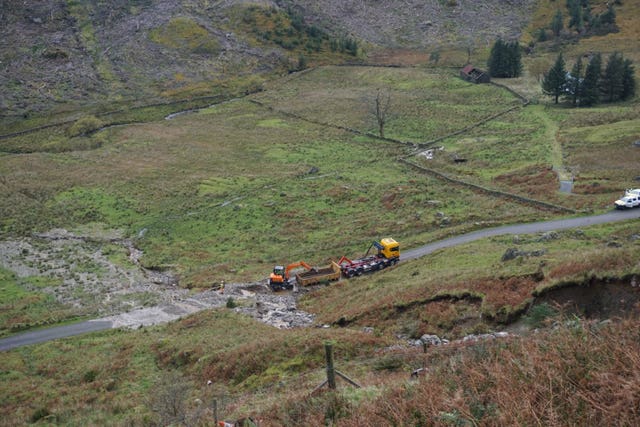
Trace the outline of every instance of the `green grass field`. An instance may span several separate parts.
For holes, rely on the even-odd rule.
[[[448,185],[410,169],[394,159],[405,153],[405,148],[283,115],[244,101],[235,101],[165,121],[110,128],[91,136],[102,141],[99,147],[82,151],[4,156],[0,168],[6,172],[2,229],[5,236],[55,227],[74,229],[83,224],[100,223],[105,228],[124,229],[144,251],[143,264],[149,267],[176,267],[186,286],[204,286],[215,280],[258,280],[274,264],[302,258],[317,265],[342,255],[363,252],[371,240],[390,235],[409,247],[481,222],[499,223],[538,218],[536,210],[462,189],[452,190]],[[389,119],[389,135],[397,138],[428,139],[487,116],[482,108],[469,106],[467,114],[454,114],[460,100],[431,109],[458,118],[458,122],[429,118],[428,110],[416,109],[413,104],[420,94],[442,85],[480,103],[489,96],[495,97],[493,111],[515,104],[510,94],[490,87],[469,85],[450,75],[409,70],[326,68],[287,83],[284,95],[276,88],[255,96],[262,102],[279,109],[285,103],[296,115],[371,132],[370,101],[363,95],[381,81],[391,81],[398,119]],[[342,93],[350,99],[342,103],[335,99],[329,85],[343,80],[353,71],[352,80],[361,82],[359,88]],[[308,97],[306,86],[317,80],[316,98]],[[439,89],[428,96],[445,101],[446,91]],[[440,212],[451,220],[443,226],[436,216]],[[394,120],[415,125],[411,132]],[[428,129],[441,122],[439,129],[432,134]],[[497,216],[492,209],[501,207]]]
[[[472,183],[570,207],[592,210],[606,209],[621,190],[633,184],[628,180],[639,154],[626,157],[635,133],[635,105],[585,110],[554,110],[535,105],[517,109],[521,102],[500,87],[467,84],[449,72],[408,68],[323,67],[269,83],[263,92],[250,96],[273,110],[240,99],[167,120],[107,128],[87,137],[68,137],[66,131],[52,131],[56,146],[83,144],[81,150],[54,152],[38,152],[0,157],[0,170],[3,174],[2,234],[6,237],[61,227],[81,232],[86,226],[122,230],[145,253],[141,261],[145,267],[175,270],[183,287],[206,287],[219,280],[250,281],[262,280],[273,265],[301,259],[318,266],[344,255],[362,254],[372,240],[392,235],[406,248],[484,226],[549,218],[553,214],[438,180],[396,161],[408,152],[406,147],[340,130],[337,125],[375,134],[376,128],[373,106],[376,90],[383,87],[392,99],[386,136],[419,143],[441,137],[511,108],[517,108],[461,135],[444,139],[433,160],[417,160],[428,167]],[[560,195],[553,167],[559,161],[576,176],[576,195]],[[603,144],[614,154],[605,159],[619,159],[615,168],[597,167]],[[162,117],[168,109],[163,106],[136,112],[136,120]],[[34,134],[3,141],[4,146],[35,146]],[[465,158],[465,163],[453,162],[453,155]]]
[[[1,303],[0,310],[0,336],[46,325],[56,324],[80,316],[82,311],[67,305],[57,302],[51,293],[45,292],[43,288],[55,288],[61,285],[60,281],[53,278],[41,276],[34,276],[19,278],[7,270],[0,269],[0,299]]]
[[[327,66],[312,70],[281,82],[276,81],[266,86],[268,90],[253,97],[279,110],[297,114],[303,117],[325,123],[353,128],[366,132],[377,134],[377,125],[375,113],[375,100],[378,89],[389,96],[390,100],[385,136],[409,142],[426,142],[458,130],[508,108],[518,105],[519,101],[509,93],[491,86],[470,84],[456,77],[456,73],[451,70],[431,70],[415,68],[336,67]]]

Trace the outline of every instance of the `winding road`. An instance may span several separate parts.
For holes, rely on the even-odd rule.
[[[403,251],[402,261],[417,259],[440,249],[451,247],[475,241],[484,238],[501,235],[514,234],[529,234],[574,228],[635,219],[640,219],[640,209],[621,211],[612,211],[604,214],[532,223],[510,225],[480,230],[442,240],[411,249]],[[0,340],[0,351],[5,351],[19,347],[82,334],[118,327],[117,323],[106,319],[97,319],[74,324],[60,326],[21,333]]]
[[[582,227],[633,219],[640,219],[640,210],[613,211],[599,215],[553,220],[541,222],[521,224],[509,225],[479,230],[465,234],[434,242],[414,249],[406,250],[402,252],[402,260],[409,260],[419,258],[438,250],[471,242],[484,238],[509,234],[528,234]]]

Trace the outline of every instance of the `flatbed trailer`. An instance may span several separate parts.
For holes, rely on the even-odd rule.
[[[374,255],[368,257],[352,260],[345,257],[342,257],[338,264],[339,264],[343,275],[348,278],[361,275],[367,273],[381,270],[398,263],[399,258],[393,258],[389,259],[381,256]]]

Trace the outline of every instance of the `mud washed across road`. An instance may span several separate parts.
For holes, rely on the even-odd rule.
[[[40,234],[24,239],[0,242],[0,266],[13,272],[19,277],[45,276],[56,279],[57,286],[37,290],[52,293],[59,302],[76,307],[87,315],[95,315],[96,320],[22,333],[0,340],[0,351],[25,345],[110,328],[133,328],[168,322],[204,309],[225,307],[231,298],[235,310],[278,328],[303,327],[313,325],[313,315],[296,309],[296,300],[299,294],[294,292],[272,293],[264,282],[226,284],[223,292],[212,289],[196,293],[180,288],[171,274],[146,270],[138,264],[140,254],[131,243],[114,232],[89,233],[79,236],[64,230],[53,230],[48,233]],[[527,234],[587,226],[640,218],[640,210],[611,211],[598,215],[484,229],[403,251],[403,261],[418,258],[440,249],[455,246],[488,237],[507,234]],[[113,257],[119,254],[128,253],[129,262],[114,262]]]

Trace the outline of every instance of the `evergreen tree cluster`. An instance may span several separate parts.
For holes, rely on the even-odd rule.
[[[491,77],[508,78],[520,76],[522,72],[521,49],[517,41],[508,42],[498,39],[494,44],[491,50],[490,56],[488,60],[488,70]]]
[[[338,39],[331,39],[330,44],[330,48],[332,52],[340,51],[342,53],[347,53],[353,56],[357,56],[358,50],[358,44],[356,40],[348,36],[343,36]]]
[[[325,51],[328,47],[332,52],[340,52],[354,56],[358,55],[359,48],[357,40],[348,36],[333,37],[318,26],[306,22],[304,16],[296,9],[292,7],[281,10],[274,7],[268,8],[252,6],[245,10],[243,18],[244,23],[252,26],[253,31],[264,40],[271,41],[288,50],[304,49],[308,53]],[[306,64],[306,60],[298,62]]]
[[[625,59],[621,53],[615,52],[609,56],[606,66],[602,68],[602,57],[600,53],[594,54],[584,68],[582,58],[578,58],[570,73],[567,73],[562,53],[559,54],[554,64],[545,75],[542,84],[543,91],[546,95],[553,96],[556,104],[561,96],[574,106],[591,106],[603,102],[607,103],[627,100],[635,96],[636,83],[633,65],[631,59]]]
[[[592,12],[589,0],[566,0],[566,6],[569,18],[567,28],[573,29],[582,35],[601,35],[618,31],[616,24],[616,14],[613,3],[608,4],[607,9],[603,13],[594,15]],[[559,37],[564,27],[564,22],[562,12],[558,9],[552,19],[550,26],[551,31],[555,37]]]

